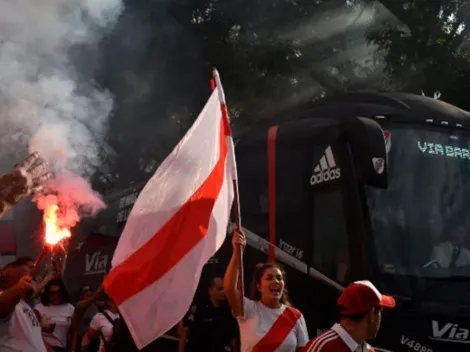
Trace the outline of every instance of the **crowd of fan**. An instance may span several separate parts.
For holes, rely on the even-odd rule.
[[[321,351],[373,351],[366,341],[375,337],[379,329],[382,309],[395,307],[393,298],[380,294],[369,281],[354,282],[344,290],[338,301],[341,318],[340,322],[310,341],[305,320],[301,312],[292,306],[287,296],[285,274],[281,267],[274,263],[265,263],[257,266],[253,275],[251,297],[241,299],[237,285],[240,256],[239,246],[245,247],[244,233],[235,232],[232,238],[234,250],[224,278],[215,277],[210,282],[207,299],[201,303],[193,305],[178,326],[179,342],[178,346],[179,352],[191,352],[240,351],[244,352],[271,351],[293,352],[300,351],[314,352]],[[83,286],[80,291],[78,302],[73,305],[62,280],[56,272],[51,272],[38,282],[33,279],[37,274],[33,259],[24,256],[3,267],[1,278],[0,309],[0,350],[20,352],[66,352],[85,351],[90,352],[137,351],[130,334],[119,314],[119,310],[100,288],[94,293],[89,286]],[[158,345],[158,341],[147,347],[143,351],[167,351],[176,350],[176,343],[171,347]]]

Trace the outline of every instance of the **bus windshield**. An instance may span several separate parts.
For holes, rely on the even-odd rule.
[[[373,232],[373,236],[379,269],[382,273],[389,274],[442,278],[457,276],[470,276],[470,134],[462,130],[424,126],[396,125],[387,130],[386,136],[390,135],[389,166],[389,187],[385,191],[368,187],[366,191]]]

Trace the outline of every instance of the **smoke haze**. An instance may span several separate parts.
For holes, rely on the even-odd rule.
[[[0,153],[4,156],[14,156],[17,160],[29,150],[39,152],[59,178],[50,185],[66,204],[88,205],[97,210],[104,205],[99,197],[82,178],[88,179],[100,164],[100,152],[105,135],[108,117],[113,107],[113,99],[109,92],[99,89],[93,80],[93,62],[89,63],[90,71],[85,74],[77,71],[73,63],[72,53],[97,46],[99,40],[111,30],[123,9],[121,0],[0,0]],[[71,187],[65,186],[70,181]]]

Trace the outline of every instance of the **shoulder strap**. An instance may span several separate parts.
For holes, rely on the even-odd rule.
[[[100,336],[103,342],[105,351],[107,352],[109,349],[109,345],[105,338],[105,337],[102,331],[100,329]]]
[[[251,352],[273,352],[283,343],[286,338],[290,333],[295,326],[302,315],[299,310],[288,306],[284,310],[278,317],[271,327],[269,331],[262,337],[254,347]]]
[[[100,335],[104,345],[105,349],[105,351],[109,351],[110,350],[109,348],[110,346],[103,333],[101,329],[100,331]],[[104,310],[100,313],[102,313],[108,321],[112,324],[114,330],[115,324],[115,323],[117,319],[113,320]],[[114,334],[114,331],[113,332]]]
[[[110,315],[105,312],[107,311],[102,311],[104,312],[101,312],[105,317],[113,326],[114,328],[115,321],[118,319],[114,319],[114,320],[109,316]]]

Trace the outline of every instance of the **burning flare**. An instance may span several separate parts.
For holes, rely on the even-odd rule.
[[[64,240],[68,240],[71,236],[71,231],[78,223],[81,217],[89,217],[93,216],[99,211],[105,207],[105,205],[98,193],[94,192],[91,187],[85,179],[62,172],[53,179],[50,180],[45,184],[42,192],[35,195],[34,200],[39,210],[43,211],[44,235],[44,242],[51,247],[58,245],[66,251]]]
[[[44,210],[43,219],[45,227],[45,243],[51,245],[55,245],[63,240],[71,237],[71,233],[70,229],[61,225],[59,219],[58,213],[59,209],[58,205],[54,204],[49,204]]]

